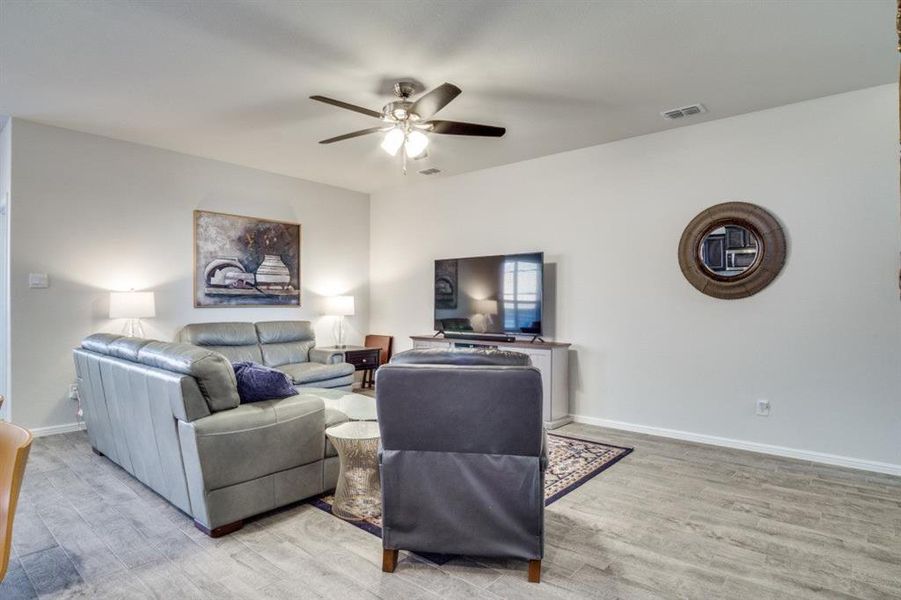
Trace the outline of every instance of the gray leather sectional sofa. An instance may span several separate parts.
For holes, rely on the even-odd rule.
[[[228,359],[220,352],[186,343],[172,343],[98,333],[85,339],[74,353],[79,389],[89,439],[95,451],[106,456],[193,518],[197,527],[214,538],[242,527],[243,519],[335,488],[340,462],[324,435],[325,428],[348,419],[338,411],[326,410],[321,396],[330,392],[313,387],[298,387],[299,396],[240,405],[234,372]],[[318,356],[309,340],[291,341],[310,325],[262,324],[258,350],[265,361],[283,367],[305,357],[322,359],[317,364],[336,365],[332,356]],[[250,339],[243,325],[235,336],[190,333],[202,341]],[[343,374],[326,381],[344,388]],[[257,359],[253,348],[246,348],[247,358]]]

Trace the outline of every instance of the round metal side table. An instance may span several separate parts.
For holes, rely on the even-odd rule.
[[[357,520],[379,516],[381,512],[381,491],[377,453],[380,435],[378,423],[370,421],[352,421],[328,428],[325,433],[337,451],[340,461],[340,471],[332,508],[332,514],[347,520]]]

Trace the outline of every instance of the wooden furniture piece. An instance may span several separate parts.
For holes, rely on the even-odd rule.
[[[32,442],[32,433],[26,429],[4,422],[0,422],[0,583],[5,578],[12,549],[12,539],[13,523],[18,499],[21,488],[28,456]]]
[[[379,362],[379,366],[386,364],[389,362],[393,353],[393,337],[384,335],[374,335],[370,334],[365,337],[364,346],[372,348],[380,348]]]
[[[398,559],[398,549],[383,549],[383,564],[382,568],[383,572],[392,573],[395,571]]]
[[[329,352],[340,353],[344,355],[344,362],[354,365],[356,371],[363,371],[362,389],[374,387],[374,371],[378,368],[379,364],[381,348],[377,347],[359,346],[347,346],[340,347],[336,346],[332,347],[318,348],[317,349]]]
[[[447,338],[437,338],[431,335],[411,336],[415,348],[452,348],[485,347],[524,353],[530,356],[533,367],[538,368],[542,375],[543,397],[543,421],[546,429],[554,429],[572,421],[570,413],[568,373],[568,354],[571,344],[560,342],[538,342],[518,341],[512,342],[468,339],[459,337]]]

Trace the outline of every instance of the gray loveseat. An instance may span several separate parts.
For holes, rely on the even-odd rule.
[[[301,387],[298,396],[240,405],[234,372],[228,360],[219,352],[184,343],[170,343],[98,333],[85,339],[74,353],[79,392],[90,442],[97,453],[103,454],[193,518],[197,527],[214,538],[240,528],[246,518],[335,488],[340,462],[324,435],[325,428],[348,419],[340,411],[326,410],[322,398],[336,391]],[[284,352],[284,356],[297,357],[296,351],[277,347],[272,352]],[[266,340],[284,339],[266,333]]]
[[[343,362],[343,354],[315,349],[315,334],[309,321],[272,321],[254,323],[246,322],[199,323],[186,325],[177,335],[177,341],[204,347],[222,354],[231,362],[252,361],[280,370],[290,375],[296,385],[324,388],[342,388],[351,391],[355,369],[353,365]]]

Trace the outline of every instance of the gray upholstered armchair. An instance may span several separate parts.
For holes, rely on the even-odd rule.
[[[514,352],[483,350],[460,351],[414,350],[398,354],[377,372],[377,406],[381,435],[380,464],[383,507],[383,571],[394,572],[399,549],[423,552],[529,559],[529,580],[538,582],[543,551],[544,513],[544,470],[547,462],[542,423],[542,389],[540,372],[531,366],[528,356]]]

